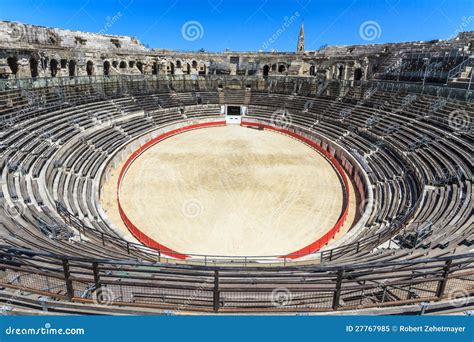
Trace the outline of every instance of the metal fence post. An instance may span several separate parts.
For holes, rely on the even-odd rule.
[[[340,302],[340,297],[341,293],[343,276],[344,275],[344,271],[345,270],[341,269],[339,271],[338,269],[336,284],[336,288],[334,293],[333,302],[332,306],[333,310],[337,310],[339,306]]]
[[[93,262],[92,265],[94,281],[96,290],[100,289],[101,285],[100,282],[100,278],[99,271],[98,262]]]
[[[436,293],[436,297],[439,299],[441,299],[444,293],[448,279],[449,275],[449,272],[452,264],[452,260],[451,259],[446,261],[443,272],[443,279],[439,282],[438,287]]]
[[[214,281],[213,300],[213,311],[217,313],[219,309],[220,303],[219,281],[219,271],[215,270],[214,273]]]
[[[67,259],[63,259],[62,261],[64,274],[65,284],[66,282],[67,298],[70,302],[74,296],[74,292],[72,280],[70,278],[70,271],[69,262]]]

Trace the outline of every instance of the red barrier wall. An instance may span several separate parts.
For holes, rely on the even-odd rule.
[[[293,137],[301,141],[310,146],[325,156],[337,171],[343,182],[345,194],[345,199],[342,212],[338,220],[334,226],[320,238],[307,246],[281,257],[283,258],[292,258],[292,259],[304,256],[315,252],[327,244],[336,234],[341,228],[347,218],[349,206],[349,187],[346,175],[338,160],[326,150],[311,140],[291,131],[281,128],[279,128],[264,124],[245,121],[242,121],[241,126],[247,126],[262,127],[266,129],[277,131]]]
[[[131,154],[125,163],[120,172],[117,183],[117,200],[119,212],[123,222],[135,238],[145,245],[169,256],[180,259],[185,259],[190,256],[177,252],[159,243],[144,233],[130,221],[122,207],[120,201],[120,189],[121,183],[126,172],[132,163],[143,153],[152,146],[161,141],[173,136],[190,130],[209,127],[221,126],[225,125],[225,121],[219,121],[217,122],[211,122],[196,124],[172,130],[157,137],[149,141]],[[332,228],[321,237],[309,245],[298,250],[281,257],[282,258],[298,258],[312,253],[320,249],[330,241],[341,228],[347,218],[349,206],[349,189],[347,177],[341,165],[330,153],[314,142],[309,139],[288,130],[264,124],[244,121],[240,125],[245,126],[263,127],[261,128],[277,131],[295,138],[310,146],[325,156],[337,171],[343,182],[345,192],[343,210],[338,220],[333,228]]]
[[[144,233],[133,224],[124,211],[120,202],[120,187],[123,177],[130,166],[138,157],[153,145],[170,137],[190,130],[208,127],[222,126],[225,125],[225,121],[213,122],[201,123],[179,128],[165,133],[149,141],[132,153],[126,161],[120,172],[117,183],[117,200],[119,212],[123,222],[135,238],[148,247],[159,250],[160,252],[172,257],[180,259],[185,259],[189,256],[177,252],[159,243]]]

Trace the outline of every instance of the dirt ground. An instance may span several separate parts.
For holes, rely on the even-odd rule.
[[[190,131],[172,137],[155,145],[144,153],[131,165],[124,178],[121,189],[121,203],[129,219],[144,232],[158,242],[179,252],[212,255],[281,255],[293,252],[313,242],[320,237],[336,223],[342,208],[343,195],[342,187],[335,171],[326,159],[314,150],[295,139],[272,131],[262,131],[231,125]],[[115,198],[116,183],[121,164],[104,185],[101,203],[111,221],[119,228],[127,231],[119,216]],[[349,218],[346,230],[353,220]],[[354,210],[350,210],[349,216],[354,215]]]

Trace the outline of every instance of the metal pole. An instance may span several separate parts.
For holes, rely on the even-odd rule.
[[[340,297],[341,293],[342,283],[344,271],[343,269],[339,269],[337,274],[336,287],[333,298],[333,302],[332,306],[333,310],[337,310],[339,306],[340,302]]]
[[[70,273],[69,262],[67,259],[63,259],[62,261],[63,265],[63,269],[66,286],[67,294],[67,300],[70,301],[71,301],[74,296],[74,292],[72,280],[70,278]]]
[[[98,264],[97,262],[93,262],[92,266],[93,270],[93,274],[95,286],[96,286],[96,290],[99,290],[101,286],[100,281],[99,269]]]
[[[219,309],[220,303],[219,281],[219,272],[220,271],[216,270],[214,272],[214,281],[213,300],[213,311],[217,313]]]
[[[471,73],[468,85],[468,92],[470,91],[474,75],[474,67],[472,70],[471,68]]]
[[[98,264],[97,262],[93,262],[92,264],[94,283],[95,283],[95,287],[97,302],[100,303],[102,302],[103,297],[101,292],[102,292],[100,280],[99,269]]]
[[[446,261],[443,272],[443,279],[439,282],[436,294],[436,297],[440,300],[442,297],[444,293],[448,279],[449,275],[450,268],[452,264],[452,260],[451,259]]]
[[[425,84],[428,68],[429,62],[429,58],[425,57],[426,58],[423,58],[425,66],[424,76],[423,78],[423,82],[422,84],[424,88]]]

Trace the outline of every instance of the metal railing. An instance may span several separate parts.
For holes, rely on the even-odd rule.
[[[394,306],[447,299],[452,301],[452,306],[468,305],[474,292],[474,253],[431,259],[391,262],[380,262],[333,267],[321,267],[315,266],[260,269],[248,267],[244,269],[217,267],[194,267],[83,258],[76,258],[31,250],[0,246],[0,286],[14,290],[18,293],[30,292],[64,301],[78,302],[94,305],[94,309],[100,312],[102,306],[121,306],[172,310],[174,314],[187,311],[231,313],[240,312],[303,312],[341,310]]]
[[[462,62],[453,68],[448,72],[448,80],[455,77],[467,66],[472,66],[474,63],[474,55],[472,55],[470,56]]]
[[[226,75],[142,75],[114,75],[106,76],[102,75],[84,76],[13,79],[0,79],[0,91],[17,90],[32,90],[40,88],[55,87],[60,91],[69,87],[92,85],[103,86],[109,84],[114,84],[121,88],[126,88],[128,84],[140,85],[142,89],[162,87],[168,87],[168,91],[174,87],[198,90],[225,88],[233,87],[242,89],[249,88],[253,90],[268,91],[277,87],[283,89],[288,93],[297,93],[302,86],[310,90],[306,95],[321,95],[326,88],[330,85],[341,88],[357,86],[376,86],[380,89],[395,92],[411,92],[468,101],[474,97],[474,90],[458,88],[447,85],[422,85],[417,82],[400,82],[389,80],[372,80],[362,81],[340,80],[323,80],[315,77],[293,76],[281,76],[273,75],[264,77],[260,75],[246,76],[236,75],[232,76]]]

